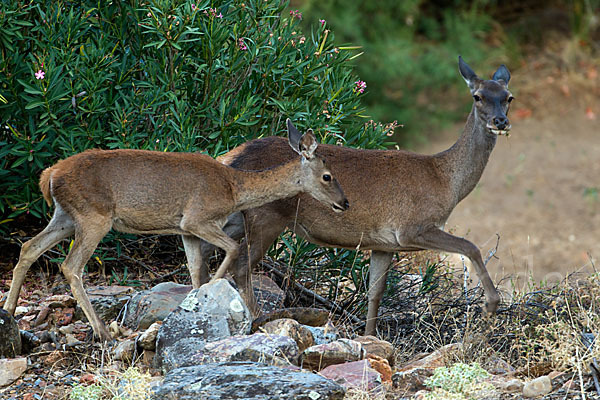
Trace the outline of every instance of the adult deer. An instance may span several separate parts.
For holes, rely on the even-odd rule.
[[[199,260],[200,238],[225,250],[227,255],[212,279],[222,278],[233,259],[237,258],[238,244],[221,230],[227,216],[234,212],[255,207],[304,192],[328,206],[322,208],[341,212],[348,208],[349,204],[338,182],[333,177],[322,159],[314,154],[318,144],[311,129],[303,135],[287,120],[289,146],[294,157],[287,154],[281,165],[272,164],[268,170],[251,172],[234,169],[202,154],[157,152],[137,150],[90,150],[70,157],[43,171],[39,182],[46,202],[55,204],[54,215],[48,225],[40,234],[23,244],[19,260],[13,272],[13,280],[4,309],[13,314],[25,275],[31,264],[44,252],[69,236],[74,235],[73,245],[61,267],[75,297],[91,324],[95,335],[102,340],[111,340],[108,331],[93,309],[82,283],[83,268],[101,239],[113,228],[124,232],[146,234],[178,234],[182,236],[194,287],[200,287],[196,265]]]
[[[235,280],[250,308],[257,312],[257,306],[250,284],[250,271],[286,226],[311,242],[324,246],[371,250],[366,334],[375,334],[377,312],[385,289],[387,275],[394,252],[430,249],[463,254],[470,259],[484,288],[488,312],[495,313],[500,297],[485,267],[478,249],[473,243],[445,232],[441,230],[456,205],[473,190],[481,176],[499,135],[506,134],[510,129],[507,113],[513,97],[508,89],[510,73],[504,65],[500,66],[490,80],[481,80],[459,56],[459,71],[470,89],[474,102],[462,135],[450,149],[434,155],[424,155],[398,150],[361,150],[322,144],[316,152],[332,163],[332,170],[344,188],[352,207],[348,212],[341,214],[328,213],[326,209],[305,195],[278,201],[245,211],[246,237],[240,246],[240,257],[232,268]],[[265,168],[288,160],[293,154],[289,151],[284,151],[285,143],[282,138],[271,137],[248,142],[221,157],[221,161],[236,168],[251,169]],[[245,233],[239,229],[233,229],[230,234],[241,238]],[[203,248],[204,258],[208,255],[208,248]],[[203,279],[207,280],[208,272],[202,272]]]

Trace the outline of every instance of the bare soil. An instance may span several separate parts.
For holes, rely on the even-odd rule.
[[[547,56],[543,54],[514,72],[509,86],[516,98],[510,113],[512,128],[510,138],[500,137],[478,186],[454,211],[447,224],[447,229],[474,242],[485,253],[496,245],[496,235],[501,236],[496,257],[487,266],[494,281],[505,280],[499,285],[509,293],[515,288],[521,291],[528,289],[530,284],[549,283],[562,280],[571,272],[591,272],[600,256],[600,84],[597,63],[585,58],[569,63],[570,68],[565,66],[564,59],[571,56],[568,44],[559,55]],[[432,141],[419,151],[433,153],[449,147],[456,139],[462,127],[455,127]],[[508,275],[515,279],[505,279]]]

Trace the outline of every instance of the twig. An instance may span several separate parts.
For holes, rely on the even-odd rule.
[[[155,278],[149,281],[153,284],[158,281],[163,281],[170,277],[179,273],[187,269],[187,267],[185,266],[181,266],[183,267],[180,267],[175,270],[161,276]]]
[[[333,312],[340,314],[352,321],[354,323],[362,323],[361,319],[350,313],[345,310],[337,304],[327,299],[308,289],[299,283],[290,279],[288,275],[268,263],[263,261],[261,265],[277,276],[284,280],[288,280],[288,282],[308,300],[313,300],[321,304],[329,309]],[[277,262],[273,262],[273,264],[280,266]]]

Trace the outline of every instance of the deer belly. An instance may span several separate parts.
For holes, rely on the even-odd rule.
[[[148,234],[152,233],[155,234],[159,233],[166,234],[179,234],[183,232],[179,228],[179,224],[181,220],[181,216],[174,216],[154,215],[150,216],[146,215],[143,216],[129,215],[127,216],[120,216],[113,219],[113,229],[127,233]]]

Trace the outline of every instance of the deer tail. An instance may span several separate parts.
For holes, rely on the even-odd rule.
[[[50,184],[51,174],[53,167],[44,169],[42,173],[40,179],[39,185],[42,192],[44,198],[48,205],[51,206],[53,202],[52,197],[50,191]]]

